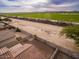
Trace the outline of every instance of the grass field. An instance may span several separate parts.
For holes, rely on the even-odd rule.
[[[25,17],[26,19],[26,17],[39,18],[43,18],[51,20],[51,19],[54,20],[59,20],[66,21],[75,22],[79,22],[79,13],[73,13],[75,12],[71,13],[11,13],[5,14],[3,15],[12,16],[16,16]]]

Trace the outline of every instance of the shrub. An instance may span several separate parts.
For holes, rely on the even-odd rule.
[[[0,16],[0,21],[2,21],[1,17]]]
[[[16,32],[20,32],[22,31],[18,28],[16,28]]]
[[[61,35],[64,35],[65,33],[66,37],[74,39],[77,45],[79,46],[79,26],[68,26],[70,27],[66,27],[61,31]]]
[[[3,20],[1,19],[0,19],[1,22]]]
[[[13,21],[8,18],[4,18],[6,19],[3,19],[3,21],[11,21],[9,22]]]

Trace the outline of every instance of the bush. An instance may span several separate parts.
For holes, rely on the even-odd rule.
[[[1,22],[3,20],[1,19],[0,19]]]
[[[0,21],[2,21],[1,17],[0,16]]]
[[[9,22],[13,21],[8,18],[4,18],[6,19],[3,19],[3,21],[11,21]]]
[[[61,35],[64,35],[65,33],[66,37],[74,39],[77,45],[79,46],[79,26],[68,26],[70,27],[66,27],[61,31]]]
[[[16,32],[20,32],[22,31],[18,28],[16,28]]]

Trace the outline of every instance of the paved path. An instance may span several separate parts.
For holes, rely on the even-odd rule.
[[[74,42],[74,41],[69,39],[64,36],[60,36],[59,32],[60,34],[60,32],[63,28],[64,27],[54,26],[56,25],[51,25],[40,23],[33,22],[27,21],[22,20],[12,19],[14,21],[10,24],[12,25],[20,28],[21,29],[30,33],[38,36],[45,39],[46,40],[55,44],[61,47],[65,48],[74,52],[79,52],[79,48],[77,47],[76,46]]]

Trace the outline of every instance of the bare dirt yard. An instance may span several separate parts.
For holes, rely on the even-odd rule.
[[[60,32],[63,28],[63,27],[52,25],[40,23],[33,22],[27,21],[16,19],[12,19],[12,23],[9,24],[16,27],[18,27],[23,30],[34,35],[37,35],[39,37],[43,38],[43,39],[48,41],[59,46],[74,52],[79,52],[79,48],[77,47],[76,46],[73,40],[69,40],[71,39],[64,37],[66,36],[60,36]]]

